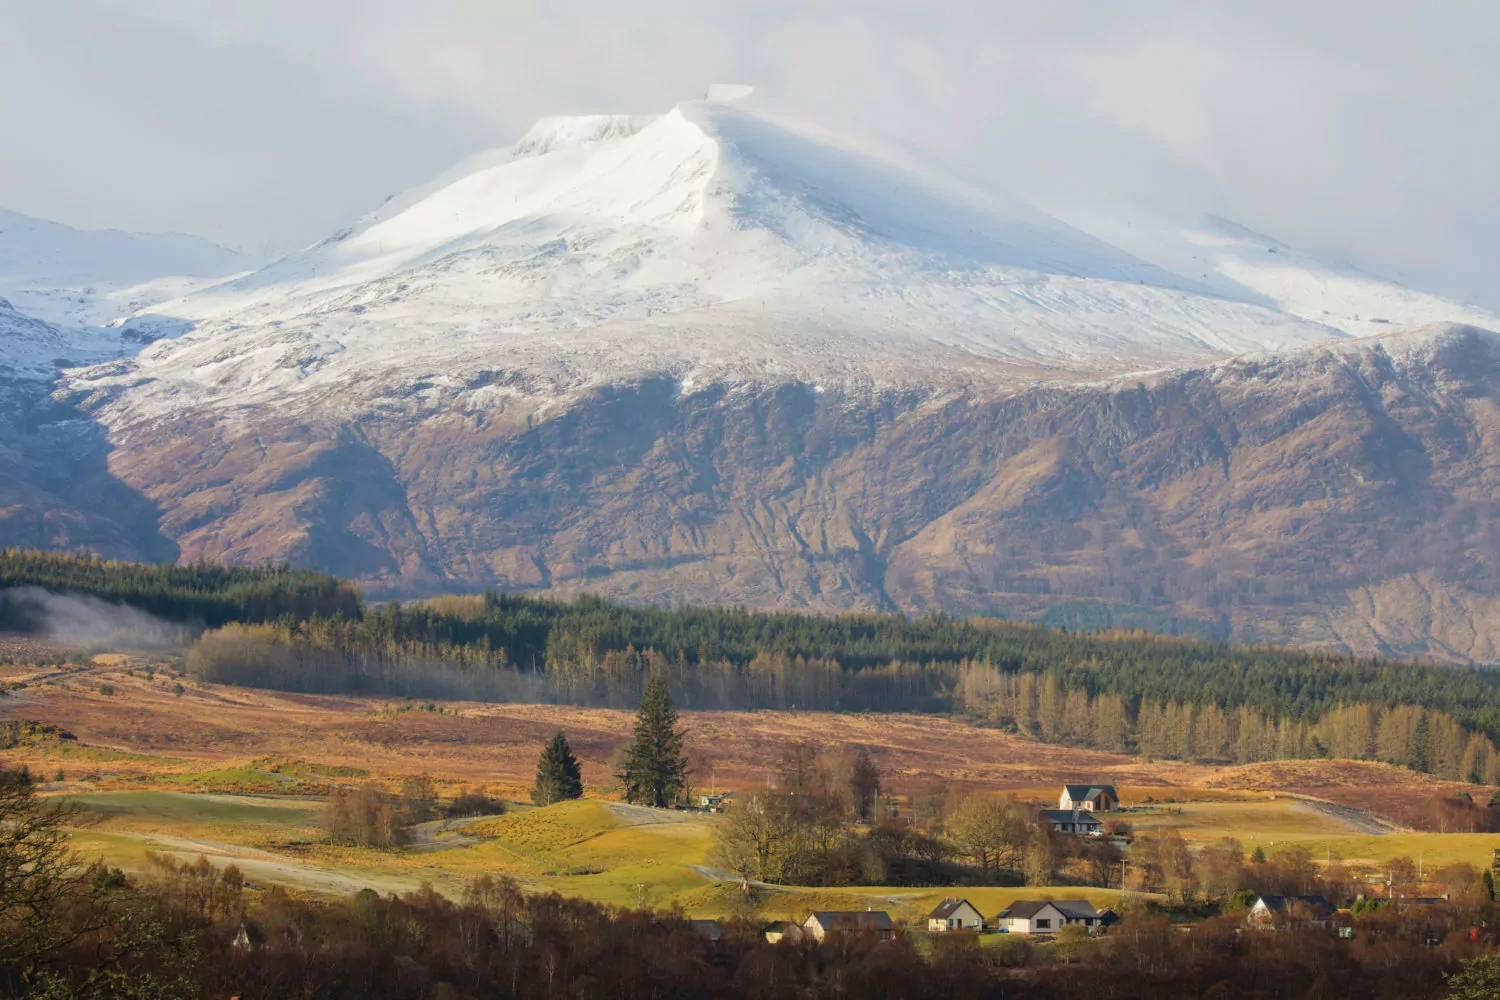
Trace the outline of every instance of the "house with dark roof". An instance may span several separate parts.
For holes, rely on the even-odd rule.
[[[888,913],[881,911],[814,911],[802,924],[803,933],[811,937],[814,941],[821,942],[828,933],[835,931],[846,934],[874,933],[880,940],[890,940],[894,935],[894,925]]]
[[[1270,895],[1259,897],[1246,916],[1246,923],[1252,926],[1265,927],[1278,923],[1288,925],[1314,927],[1330,930],[1334,927],[1337,910],[1327,899],[1320,895],[1296,896],[1282,896]]]
[[[1059,799],[1059,810],[1079,810],[1091,812],[1107,812],[1119,810],[1119,798],[1112,785],[1087,785],[1069,784],[1064,787]]]
[[[978,910],[964,898],[945,898],[928,916],[928,931],[935,933],[963,930],[983,931],[984,927],[984,919]]]
[[[1063,809],[1051,810],[1040,810],[1041,817],[1052,824],[1055,831],[1062,834],[1082,836],[1101,836],[1105,832],[1103,822],[1089,812],[1078,809]]]
[[[1086,900],[1018,900],[999,913],[994,921],[996,929],[1004,933],[1037,934],[1052,934],[1069,925],[1080,925],[1092,931],[1100,924],[1101,914]]]

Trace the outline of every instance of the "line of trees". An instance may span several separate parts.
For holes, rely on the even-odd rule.
[[[1245,704],[1230,710],[1215,704],[1139,702],[1134,708],[1117,694],[1090,696],[1085,688],[1066,689],[1054,675],[1009,674],[978,664],[964,664],[960,670],[954,696],[955,710],[1040,740],[1161,758],[1242,764],[1276,760],[1327,758],[1383,761],[1451,780],[1500,785],[1500,756],[1489,736],[1469,730],[1453,715],[1409,705],[1339,704],[1314,721],[1269,717]]]
[[[467,788],[451,799],[440,800],[436,783],[431,776],[419,774],[404,777],[396,793],[376,782],[337,786],[330,790],[324,808],[322,827],[328,842],[341,845],[386,850],[400,849],[410,842],[410,827],[439,818],[459,818],[483,815],[499,815],[506,812],[506,802]]]
[[[760,653],[741,668],[726,660],[696,664],[651,650],[615,650],[573,668],[523,669],[509,663],[502,653],[480,647],[430,646],[418,641],[365,642],[363,625],[335,617],[300,623],[233,625],[203,635],[188,653],[188,672],[203,681],[316,693],[362,693],[417,697],[628,708],[640,703],[652,678],[660,678],[676,701],[694,709],[797,709],[835,711],[949,711],[1009,728],[1035,739],[1160,758],[1235,763],[1330,757],[1384,761],[1452,780],[1500,784],[1500,758],[1491,739],[1448,713],[1409,705],[1362,702],[1333,705],[1319,718],[1272,717],[1248,705],[1155,701],[1067,685],[1058,673],[1016,673],[975,661],[923,665],[901,661],[854,671],[834,661],[794,659],[781,653]]]
[[[1388,761],[1449,778],[1500,783],[1500,763],[1492,740],[1500,733],[1500,671],[1425,666],[1140,635],[1082,635],[992,620],[860,615],[828,617],[722,609],[633,607],[590,597],[564,602],[493,593],[364,610],[355,587],[335,578],[289,567],[146,566],[51,553],[0,551],[0,588],[24,585],[81,592],[134,604],[166,617],[224,625],[200,638],[190,653],[189,667],[200,680],[298,691],[629,707],[638,704],[651,677],[662,677],[677,704],[687,708],[954,712],[1003,724],[1037,738],[1152,756],[1239,762],[1331,756]]]

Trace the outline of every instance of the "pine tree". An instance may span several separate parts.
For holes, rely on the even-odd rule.
[[[871,821],[882,786],[881,775],[866,749],[861,748],[854,761],[850,781],[850,785],[855,811],[861,821]]]
[[[1415,771],[1425,773],[1430,771],[1431,762],[1430,745],[1430,724],[1427,716],[1424,712],[1418,718],[1411,739],[1406,763],[1409,768]]]
[[[531,796],[532,802],[539,806],[547,806],[564,800],[581,798],[583,790],[579,763],[574,755],[563,732],[559,730],[542,752],[538,761],[536,781]]]
[[[634,729],[634,740],[628,751],[623,770],[616,775],[624,784],[626,800],[631,803],[664,808],[676,803],[685,790],[688,768],[682,752],[685,733],[676,729],[678,718],[661,675],[654,675],[646,684]]]

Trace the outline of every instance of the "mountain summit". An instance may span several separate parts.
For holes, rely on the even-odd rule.
[[[372,381],[386,392],[436,379],[467,381],[483,371],[521,372],[548,395],[650,374],[668,375],[685,383],[848,382],[882,386],[1085,380],[1200,363],[1251,351],[1291,349],[1349,333],[1309,303],[1288,312],[1264,287],[1203,280],[1122,250],[1023,203],[968,190],[920,166],[863,150],[855,144],[726,103],[696,102],[653,118],[607,115],[544,119],[510,149],[479,154],[428,185],[393,199],[346,231],[257,272],[154,308],[129,321],[151,335],[189,333],[145,352],[131,382],[147,377],[170,398],[243,404],[272,396],[300,405]],[[1462,307],[1432,299],[1418,321],[1474,320]],[[1296,276],[1310,272],[1288,257]]]

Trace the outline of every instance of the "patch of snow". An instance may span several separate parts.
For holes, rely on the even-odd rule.
[[[60,368],[95,365],[133,353],[117,333],[97,328],[73,329],[59,326],[17,311],[0,298],[0,381],[15,378],[33,380],[52,380]]]
[[[1254,302],[1306,320],[1332,326],[1352,336],[1367,336],[1435,322],[1453,322],[1495,327],[1498,319],[1486,310],[1402,285],[1346,264],[1325,261],[1225,219],[1211,215],[1184,224],[1170,225],[1096,214],[1090,220],[1091,230],[1136,256],[1178,274],[1205,292],[1240,301]]]
[[[553,152],[629,137],[637,133],[650,122],[650,118],[627,115],[593,115],[550,117],[539,120],[511,149],[512,157],[538,156]]]

